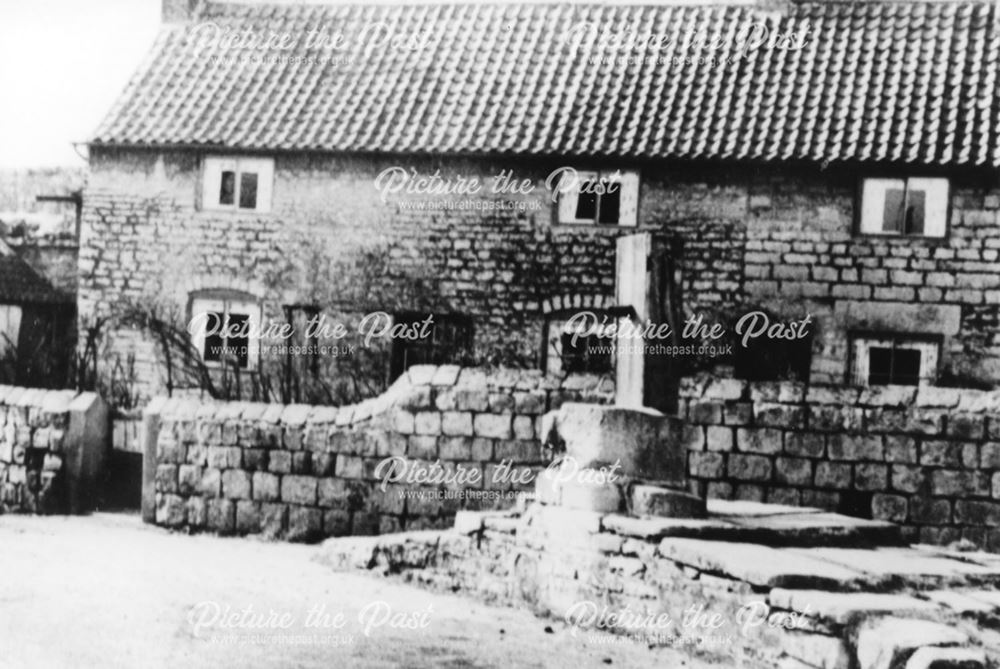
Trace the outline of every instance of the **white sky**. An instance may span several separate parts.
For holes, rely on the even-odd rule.
[[[84,162],[70,144],[88,139],[125,85],[152,44],[159,26],[160,0],[0,0],[0,167],[84,166]]]

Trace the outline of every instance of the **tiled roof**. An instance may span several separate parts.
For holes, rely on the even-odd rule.
[[[96,133],[94,144],[206,145],[246,149],[357,152],[609,155],[636,158],[664,158],[897,162],[956,165],[1000,165],[1000,10],[993,0],[963,2],[943,0],[829,2],[785,0],[787,12],[765,13],[745,2],[724,5],[504,4],[457,3],[324,5],[261,5],[209,4],[198,20],[241,31],[289,33],[298,45],[290,51],[212,50],[188,23],[164,27],[151,54]],[[673,56],[733,57],[740,45],[732,38],[756,23],[785,35],[809,29],[801,49],[757,48],[722,65],[669,63]],[[654,34],[667,47],[659,51],[649,46],[617,52],[573,49],[572,39],[586,22],[612,37],[635,31]],[[362,29],[385,25],[396,35],[432,35],[433,46],[407,51],[360,38]],[[305,47],[307,32],[316,28],[345,35],[347,48],[341,52]],[[723,38],[716,51],[677,47],[691,33]],[[293,57],[256,64],[231,56],[250,53]],[[632,59],[593,61],[602,54]],[[293,62],[294,57],[317,57],[311,62]]]
[[[74,297],[57,289],[46,279],[40,275],[25,261],[4,247],[0,249],[0,304],[70,304],[74,303]]]

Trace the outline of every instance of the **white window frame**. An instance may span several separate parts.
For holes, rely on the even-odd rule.
[[[211,312],[224,314],[225,321],[224,325],[228,323],[229,314],[248,315],[249,330],[251,335],[248,340],[247,366],[239,368],[246,371],[255,371],[259,368],[260,348],[260,342],[259,337],[254,337],[253,333],[260,332],[262,309],[259,303],[243,297],[193,296],[190,309],[192,319],[201,314]],[[205,365],[211,368],[219,368],[223,366],[221,362],[205,360],[206,332],[206,319],[199,319],[201,326],[191,333],[192,343],[201,356]]]
[[[202,209],[216,211],[256,212],[262,213],[271,211],[274,174],[274,158],[227,156],[206,156],[203,161]],[[257,180],[256,206],[252,208],[243,208],[239,206],[240,192],[244,173],[256,173]],[[232,204],[219,203],[222,175],[225,170],[235,172],[234,195]]]
[[[886,335],[861,335],[854,337],[851,343],[853,360],[852,381],[854,385],[869,386],[870,354],[872,348],[877,347],[917,350],[921,352],[921,358],[918,387],[931,386],[936,382],[940,352],[940,342],[924,339],[912,339],[905,336]]]
[[[948,215],[950,191],[950,184],[948,178],[930,177],[910,177],[908,178],[866,178],[862,180],[861,197],[861,212],[859,229],[862,234],[876,235],[907,236],[926,238],[944,238],[948,231]],[[891,189],[898,189],[907,192],[922,191],[925,195],[924,229],[922,233],[908,233],[896,230],[886,229],[884,215],[886,192]]]
[[[635,227],[637,223],[637,216],[639,185],[639,172],[623,170],[604,171],[592,171],[571,171],[565,173],[557,186],[558,218],[559,224],[578,225],[589,225],[597,227]],[[605,180],[611,183],[617,184],[620,190],[619,218],[617,224],[598,222],[600,211],[600,195],[598,195],[594,219],[576,219],[576,214],[582,185],[587,182],[598,182]]]

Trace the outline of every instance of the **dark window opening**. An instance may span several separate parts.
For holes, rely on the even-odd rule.
[[[622,185],[620,181],[602,177],[595,179],[589,179],[580,183],[576,198],[576,205],[574,217],[577,221],[585,221],[603,225],[619,225],[621,213],[621,195]]]
[[[870,347],[869,352],[869,372],[868,381],[869,385],[919,385],[922,358],[920,350],[894,347]]]
[[[575,218],[581,220],[593,220],[597,215],[598,198],[595,189],[595,181],[587,181],[582,184],[578,197]]]
[[[257,191],[258,177],[256,173],[241,173],[240,184],[240,193],[239,208],[252,209],[256,208],[257,202]]]
[[[615,338],[594,334],[583,336],[576,336],[572,333],[563,332],[560,337],[560,355],[562,362],[562,370],[566,373],[606,373],[613,370],[612,353],[615,342]]]
[[[393,338],[390,365],[390,376],[392,381],[411,366],[421,364],[467,364],[471,361],[474,330],[472,319],[464,315],[415,313],[410,312],[394,315],[394,323],[407,326],[414,332],[418,331],[426,336],[415,338]],[[423,324],[427,321],[428,315],[432,317],[430,323],[424,332]]]
[[[599,204],[600,208],[598,220],[598,224],[608,224],[617,225],[620,218],[621,194],[621,184],[616,182],[611,182],[607,180],[601,180],[605,190],[601,195]]]
[[[249,315],[243,314],[236,314],[230,313],[228,320],[228,329],[232,330],[233,336],[227,338],[228,356],[230,359],[234,359],[240,368],[247,368],[249,359],[249,334],[248,330],[249,320]]]
[[[203,360],[207,362],[217,362],[234,361],[242,369],[247,369],[249,361],[249,333],[246,329],[249,321],[249,315],[230,313],[227,317],[224,313],[216,312],[209,312],[206,324],[206,334],[204,342]],[[233,331],[234,336],[225,336]]]
[[[233,171],[222,171],[219,198],[219,203],[225,205],[230,205],[234,203],[236,173]]]
[[[783,340],[760,337],[750,340],[745,348],[738,340],[734,347],[734,377],[751,381],[791,381],[808,382],[812,360],[813,334],[811,330],[807,336],[800,339]]]

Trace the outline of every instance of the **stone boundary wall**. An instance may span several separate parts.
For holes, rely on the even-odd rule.
[[[96,393],[80,393],[70,390],[57,391],[0,385],[0,513],[81,513],[93,509],[97,501],[97,487],[109,444],[108,406]]]
[[[943,544],[964,538],[991,550],[1000,549],[1000,392],[930,387],[885,386],[868,388],[787,383],[748,383],[737,379],[684,379],[679,410],[687,425],[685,429],[689,474],[701,493],[717,498],[752,500],[826,508],[853,515],[891,521],[902,525],[908,540]]]
[[[157,398],[144,412],[144,477],[143,510],[145,521],[168,527],[240,534],[258,533],[293,540],[312,540],[320,537],[450,527],[456,510],[511,507],[518,489],[534,490],[534,475],[550,461],[538,438],[541,415],[567,401],[609,403],[613,397],[613,381],[596,375],[575,375],[562,380],[544,377],[540,371],[461,369],[455,366],[413,366],[383,396],[342,408]],[[460,470],[481,472],[480,485],[448,484],[423,485],[408,480],[384,486],[376,471],[380,462],[392,457],[418,462],[426,473],[435,462],[446,475]],[[482,497],[474,498],[461,491],[473,490]]]

